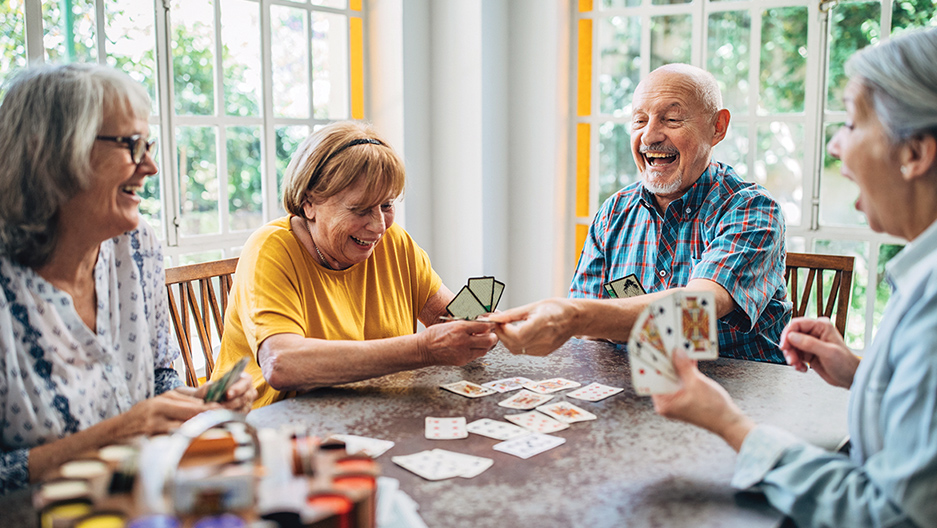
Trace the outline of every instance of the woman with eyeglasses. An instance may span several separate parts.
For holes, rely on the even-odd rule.
[[[289,215],[273,221],[252,234],[241,252],[225,318],[225,330],[214,372],[222,372],[243,357],[251,359],[247,368],[259,393],[255,409],[304,391],[431,365],[463,365],[487,353],[497,342],[491,323],[464,321],[437,324],[454,296],[433,269],[428,256],[395,220],[396,203],[405,186],[404,163],[388,143],[366,124],[341,122],[328,125],[310,135],[298,148],[285,172],[283,204]],[[416,333],[418,321],[428,326],[424,332]]]
[[[831,385],[850,389],[849,415],[850,455],[825,451],[778,429],[756,424],[740,411],[723,388],[699,372],[695,362],[678,352],[673,362],[684,386],[675,394],[654,396],[654,406],[661,414],[700,426],[719,435],[739,453],[732,485],[763,492],[770,503],[802,527],[933,526],[937,523],[937,67],[937,29],[907,33],[858,52],[845,65],[850,79],[845,91],[846,122],[827,145],[830,154],[841,161],[841,174],[859,186],[856,208],[865,214],[872,229],[906,239],[910,243],[885,267],[892,294],[874,340],[861,359],[853,354],[829,319],[795,318],[782,333],[780,346],[788,363],[799,371],[813,370]]]
[[[143,87],[118,71],[100,65],[74,64],[26,69],[10,82],[0,109],[0,494],[24,487],[78,454],[139,435],[166,433],[202,411],[223,407],[246,413],[255,394],[247,375],[234,384],[223,404],[203,402],[206,385],[197,391],[183,387],[171,364],[178,351],[171,341],[161,247],[152,229],[139,218],[138,206],[145,179],[157,173],[154,142],[149,139],[150,100]]]

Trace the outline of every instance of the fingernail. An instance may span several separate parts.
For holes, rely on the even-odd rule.
[[[792,342],[793,344],[797,344],[801,343],[802,339],[802,335],[795,333],[789,333],[787,337],[788,341]]]

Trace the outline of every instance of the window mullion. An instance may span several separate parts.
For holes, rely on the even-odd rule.
[[[31,66],[44,63],[44,57],[43,24],[41,6],[41,0],[25,0],[24,5],[27,60],[27,64]]]
[[[261,41],[262,95],[264,140],[263,144],[264,160],[264,174],[261,185],[263,200],[263,218],[265,223],[271,221],[277,210],[277,172],[276,131],[273,116],[272,62],[270,0],[262,0],[260,18]]]
[[[818,26],[815,31],[808,31],[808,49],[812,46],[820,52],[808,54],[807,94],[808,100],[815,99],[814,110],[805,107],[807,116],[818,116],[812,128],[812,138],[809,132],[804,139],[808,156],[812,156],[812,163],[805,163],[805,167],[813,167],[814,170],[809,173],[811,187],[810,196],[809,230],[814,231],[819,230],[820,199],[821,181],[824,161],[825,115],[827,103],[827,91],[829,52],[829,11],[828,4],[820,4],[816,6],[816,19]],[[812,69],[809,65],[810,57],[817,57],[815,65]]]
[[[160,152],[161,162],[161,189],[164,208],[164,223],[166,246],[175,247],[179,245],[179,228],[181,221],[180,215],[178,169],[175,163],[176,144],[175,140],[174,105],[174,98],[172,82],[172,65],[170,27],[171,27],[170,0],[154,0],[156,32],[156,49],[160,121],[161,146]]]
[[[217,119],[227,115],[224,106],[224,82],[223,59],[223,47],[221,25],[221,0],[214,0],[213,6],[215,50],[214,57],[214,70],[215,76],[213,93],[217,131],[216,136],[216,155],[218,191],[219,234],[227,234],[230,230],[228,186],[227,147],[227,127]]]

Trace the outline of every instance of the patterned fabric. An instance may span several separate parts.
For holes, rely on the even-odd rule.
[[[739,178],[730,166],[713,162],[685,195],[670,204],[663,215],[657,212],[653,195],[639,182],[624,188],[606,201],[593,220],[569,292],[570,298],[607,298],[603,283],[634,274],[648,293],[684,286],[692,279],[707,279],[722,285],[734,299],[738,308],[718,321],[720,355],[725,357],[785,363],[777,345],[781,331],[790,319],[792,305],[787,299],[784,277],[786,252],[785,245],[785,227],[778,204],[762,187]]]
[[[763,491],[772,505],[791,517],[797,526],[934,526],[937,515],[937,395],[937,222],[888,263],[886,271],[893,290],[877,333],[855,373],[851,389],[848,415],[850,439],[849,457],[827,452],[775,428],[761,425],[748,434],[740,450],[733,482],[734,487]]]
[[[150,228],[142,222],[139,229],[102,243],[94,271],[97,298],[96,331],[92,332],[80,318],[68,294],[58,289],[33,271],[0,257],[0,434],[0,495],[28,484],[27,452],[29,448],[55,440],[127,411],[136,403],[178,385],[179,377],[167,371],[178,352],[170,337],[162,252],[158,241]]]

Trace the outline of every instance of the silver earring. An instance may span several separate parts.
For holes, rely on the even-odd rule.
[[[910,167],[906,166],[902,165],[904,166],[901,166],[900,171],[902,174],[902,175],[906,177],[910,172]]]

